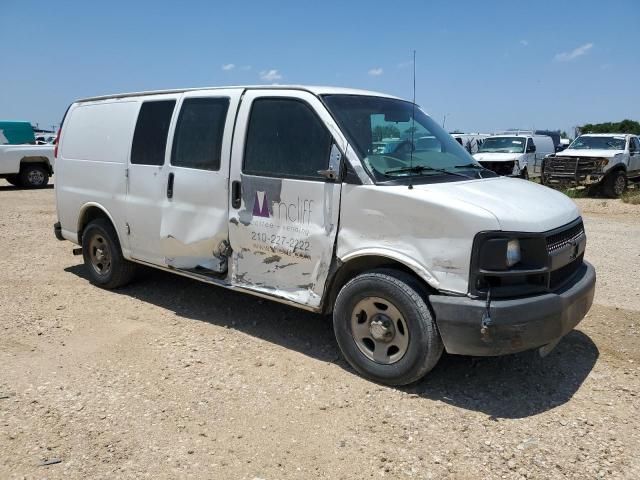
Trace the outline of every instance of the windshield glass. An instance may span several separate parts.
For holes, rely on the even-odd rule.
[[[409,177],[452,177],[479,178],[492,175],[478,164],[463,147],[416,106],[409,102],[389,98],[355,95],[325,95],[324,100],[348,138],[350,143],[361,158],[365,167],[378,183]]]
[[[485,139],[482,145],[479,149],[479,152],[515,153],[523,153],[525,148],[526,138],[522,137],[490,137]]]
[[[571,149],[593,149],[616,150],[625,150],[625,138],[620,136],[580,136],[574,140],[574,142],[568,147]]]

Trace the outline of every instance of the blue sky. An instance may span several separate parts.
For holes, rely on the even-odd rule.
[[[490,131],[512,127],[566,129],[587,122],[614,121],[630,118],[640,121],[640,4],[637,0],[617,1],[413,1],[254,1],[234,2],[180,1],[37,2],[26,0],[0,0],[0,119],[26,119],[47,126],[58,123],[68,104],[77,98],[108,93],[182,87],[271,83],[319,84],[371,89],[411,98],[411,50],[417,50],[417,102],[440,123],[446,114],[447,130]]]

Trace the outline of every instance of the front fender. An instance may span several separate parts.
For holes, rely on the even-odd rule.
[[[435,289],[439,288],[439,282],[431,272],[412,258],[402,253],[389,248],[379,247],[373,247],[369,248],[364,248],[352,251],[343,255],[339,259],[341,262],[346,263],[357,258],[370,256],[386,258],[393,260],[402,264],[409,268],[429,285]]]

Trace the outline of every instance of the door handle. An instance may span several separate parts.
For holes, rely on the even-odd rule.
[[[232,198],[231,202],[232,208],[239,209],[241,206],[241,182],[237,180],[232,182],[232,193],[231,191]]]
[[[167,197],[168,199],[172,199],[173,197],[174,183],[174,174],[175,173],[171,172],[168,177],[167,192]]]

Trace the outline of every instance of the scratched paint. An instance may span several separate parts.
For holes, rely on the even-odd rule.
[[[341,185],[319,181],[265,178],[244,175],[242,179],[242,202],[237,223],[229,223],[234,251],[230,262],[232,284],[272,294],[313,307],[319,307],[331,260],[338,224]]]

